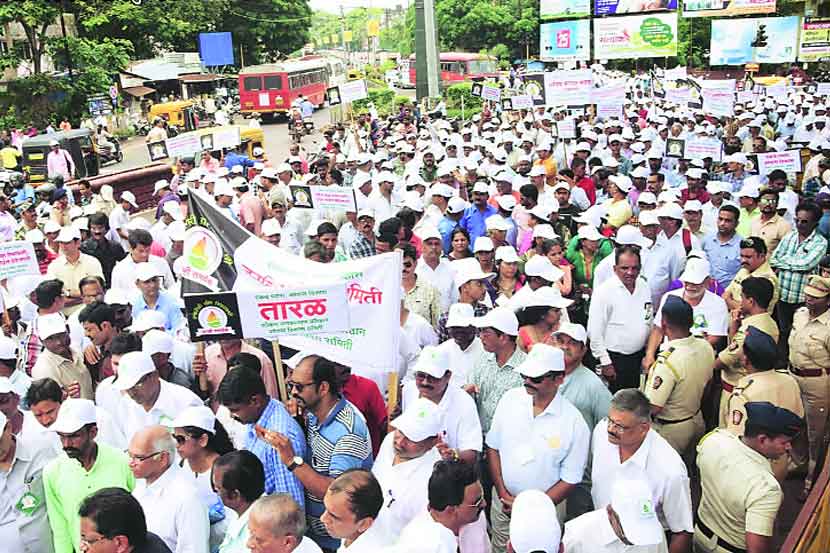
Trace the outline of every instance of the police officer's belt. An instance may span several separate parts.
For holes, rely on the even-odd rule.
[[[655,417],[653,419],[654,421],[664,425],[676,424],[680,423],[685,422],[694,418],[700,411],[699,409],[697,412],[690,416],[682,419],[676,420],[668,420]]]
[[[800,369],[796,367],[790,367],[790,370],[794,375],[802,377],[814,377],[821,376],[826,372],[821,369]]]
[[[734,389],[733,385],[723,380],[721,382],[721,386],[723,390],[724,391],[728,393],[732,393]]]
[[[729,543],[720,537],[718,536],[701,521],[696,522],[697,527],[706,537],[710,539],[714,536],[717,538],[717,546],[733,553],[746,553],[746,549],[740,548]]]

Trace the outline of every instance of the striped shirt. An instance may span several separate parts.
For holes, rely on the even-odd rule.
[[[783,238],[775,250],[770,260],[770,265],[778,274],[780,290],[780,301],[793,304],[804,303],[804,290],[808,277],[814,273],[822,256],[827,252],[828,241],[814,230],[805,240],[799,242],[799,233],[795,228]]]
[[[268,404],[255,424],[247,424],[244,448],[257,456],[263,464],[265,472],[265,494],[282,493],[289,493],[302,509],[305,504],[304,489],[298,478],[289,471],[280,459],[277,450],[265,441],[258,438],[255,433],[255,425],[259,425],[269,430],[281,433],[287,436],[291,442],[295,455],[306,458],[306,444],[301,428],[280,402],[270,399]]]
[[[311,466],[317,473],[333,478],[352,468],[370,469],[373,461],[368,430],[364,419],[358,412],[356,407],[342,397],[321,424],[311,412],[307,413],[307,429],[311,458]],[[335,550],[340,546],[340,540],[330,537],[320,519],[325,509],[321,498],[315,497],[306,490],[306,511],[309,530],[308,534],[321,548]]]

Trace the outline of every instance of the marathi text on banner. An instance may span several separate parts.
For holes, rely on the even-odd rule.
[[[543,21],[558,19],[577,18],[590,16],[590,8],[591,0],[540,0],[540,19]]]
[[[722,143],[719,139],[692,136],[685,141],[684,148],[684,157],[691,160],[697,159],[702,160],[707,157],[717,162],[721,160],[722,154]]]
[[[799,150],[788,150],[781,152],[773,152],[757,154],[759,176],[768,176],[770,172],[777,169],[789,173],[796,173],[801,172],[801,159]]]
[[[693,17],[710,17],[773,13],[776,11],[776,0],[731,0],[728,2],[719,1],[713,2],[706,0],[683,0],[683,16],[688,18]]]
[[[702,93],[703,101],[703,109],[710,114],[718,117],[725,116],[734,116],[735,93],[717,89],[703,89]]]
[[[647,15],[594,19],[594,57],[598,59],[626,59],[677,56],[677,13],[656,13]]]
[[[583,105],[590,96],[593,86],[593,77],[591,69],[581,70],[563,70],[544,73],[545,102],[549,106]]]
[[[804,18],[802,26],[798,56],[798,60],[802,62],[810,62],[825,61],[830,59],[830,19],[826,19]]]
[[[368,94],[365,80],[360,79],[347,82],[339,86],[340,96],[342,103],[349,103],[367,98]]]
[[[24,241],[12,241],[8,242],[0,243],[0,280],[7,279],[23,275],[39,275],[40,272],[34,248],[32,243]]]

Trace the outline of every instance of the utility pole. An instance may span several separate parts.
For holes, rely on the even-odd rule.
[[[438,56],[435,23],[434,4],[433,0],[415,0],[416,30],[415,42],[416,50],[416,97],[418,101],[427,96],[436,96],[440,95],[438,76]]]

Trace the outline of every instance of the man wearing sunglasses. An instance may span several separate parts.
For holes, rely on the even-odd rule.
[[[588,456],[590,431],[578,409],[558,392],[565,379],[564,351],[549,345],[540,343],[535,345],[524,361],[514,369],[522,378],[523,386],[506,391],[499,402],[489,431],[486,437],[489,468],[494,484],[491,512],[492,536],[492,552],[504,553],[507,547],[511,509],[516,496],[527,489],[542,489],[562,510],[566,498],[582,479]]]

